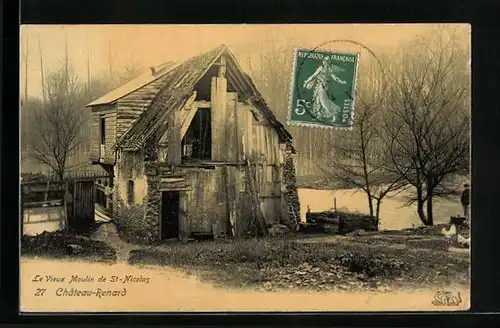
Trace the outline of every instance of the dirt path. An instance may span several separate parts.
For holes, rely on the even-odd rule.
[[[217,288],[196,278],[167,267],[141,267],[131,266],[124,263],[112,264],[93,263],[78,261],[67,262],[27,258],[21,258],[21,311],[58,311],[63,312],[86,311],[204,311],[401,311],[429,310],[440,311],[467,310],[469,302],[469,289],[445,288],[455,294],[460,290],[463,301],[459,306],[435,306],[431,304],[437,289],[396,291],[384,293],[376,292],[321,292],[291,291],[261,292],[249,290]],[[61,296],[62,290],[94,291],[98,289],[125,291],[125,295],[115,296]],[[63,283],[42,283],[33,279],[37,275],[52,275],[60,277],[66,277]],[[111,282],[111,276],[122,278],[128,275],[134,276],[137,280],[132,283]],[[69,283],[72,275],[94,278],[93,282],[83,282]],[[40,288],[45,288],[43,299],[33,294]],[[105,282],[99,279],[107,278]]]
[[[91,235],[91,239],[98,240],[104,242],[115,250],[117,258],[117,262],[128,262],[129,254],[131,250],[138,248],[137,246],[127,243],[120,239],[117,232],[116,227],[111,221],[106,223],[101,223],[97,229]]]

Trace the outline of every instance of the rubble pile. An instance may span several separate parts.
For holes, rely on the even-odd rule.
[[[320,231],[332,233],[347,234],[357,231],[362,231],[366,232],[373,231],[378,231],[378,225],[376,219],[362,214],[352,213],[337,211],[325,211],[323,212],[310,212],[306,213],[306,222],[307,226],[314,228]]]

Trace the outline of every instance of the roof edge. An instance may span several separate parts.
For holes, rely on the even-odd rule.
[[[159,72],[158,76],[155,76],[155,78],[148,82],[139,86],[124,94],[110,101],[104,102],[97,102],[112,92],[124,86],[128,83],[134,80],[133,79],[111,90],[104,95],[89,103],[84,106],[89,107],[103,105],[112,104],[121,99],[142,88],[154,82],[163,77],[181,64],[177,62],[171,66],[166,68],[163,72]],[[145,72],[141,74],[146,74],[147,71],[143,71]],[[158,65],[159,67],[165,63]],[[139,76],[135,77],[138,78]]]

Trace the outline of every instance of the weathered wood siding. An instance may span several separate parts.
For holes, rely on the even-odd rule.
[[[247,127],[243,138],[244,146],[244,156],[256,165],[256,179],[261,208],[268,224],[276,224],[280,222],[280,217],[282,213],[281,176],[280,165],[282,162],[279,139],[277,132],[262,115],[259,115],[258,110],[253,106],[248,104],[238,103],[238,107],[242,109],[239,113],[243,112],[242,124]]]
[[[186,218],[187,222],[181,223],[183,227],[189,226],[190,233],[211,233],[214,225],[219,233],[230,234],[229,228],[232,224],[236,234],[240,235],[247,226],[251,214],[248,207],[249,202],[245,202],[245,197],[244,186],[242,190],[243,176],[243,171],[236,167],[232,166],[219,166],[212,169],[182,168],[181,173],[185,178],[186,184],[190,186],[190,190],[186,192],[181,192],[181,208],[182,218]]]
[[[189,225],[192,232],[203,232],[208,233],[212,231],[212,225],[215,224],[219,226],[223,226],[227,218],[225,208],[225,194],[223,188],[221,188],[222,176],[220,167],[212,170],[194,169],[183,169],[187,183],[191,187],[191,191],[187,192],[184,196],[188,198],[186,203],[188,204],[187,208],[183,209],[186,213],[186,217],[189,218]]]
[[[227,136],[229,127],[228,120],[227,96],[227,81],[225,78],[213,77],[211,84],[211,116],[212,160],[215,161],[228,161],[228,154],[227,147],[228,143]]]
[[[169,165],[176,166],[181,164],[181,143],[182,139],[180,135],[181,131],[181,126],[180,121],[181,113],[177,112],[173,112],[169,114],[168,121],[169,122],[168,127],[166,134],[162,139],[165,137],[168,141],[167,153],[166,160]]]
[[[100,134],[99,121],[100,117],[99,113],[93,112],[91,113],[90,126],[91,131],[90,134],[90,158],[95,159],[99,158],[100,150]]]
[[[105,152],[103,157],[101,153],[101,156],[105,161],[109,162],[113,162],[115,157],[114,153],[111,149],[116,141],[116,131],[117,115],[116,110],[111,110],[103,112],[101,117],[103,117],[105,121]]]
[[[105,120],[105,132],[106,136],[105,145],[106,157],[108,157],[112,154],[109,151],[116,140],[116,106],[112,104],[113,105],[104,105],[92,106],[91,111],[90,125],[91,125],[91,147],[90,155],[92,158],[96,158],[101,157],[100,128],[100,119],[103,117]]]
[[[74,184],[69,186],[69,191],[73,194],[72,205],[71,218],[68,218],[70,226],[77,232],[82,232],[89,231],[95,222],[95,191],[94,180],[90,179],[89,180],[75,181]]]
[[[117,130],[116,132],[117,138],[120,138],[126,131],[139,117],[143,111],[145,111],[154,99],[159,89],[164,85],[164,79],[160,78],[137,90],[122,98],[117,101]]]
[[[190,190],[181,194],[181,211],[187,222],[182,226],[189,226],[190,233],[211,233],[212,225],[216,225],[218,230],[228,234],[231,221],[235,233],[240,236],[248,227],[252,215],[249,196],[245,188],[245,182],[244,171],[236,166],[218,166],[213,169],[189,168],[183,168],[178,172],[183,175]],[[279,224],[282,211],[281,176],[280,169],[276,166],[265,166],[257,164],[256,176],[257,186],[260,198],[262,211],[268,224]]]
[[[242,148],[239,128],[239,123],[237,119],[238,101],[238,93],[227,93],[226,104],[226,109],[224,125],[225,149],[223,149],[223,152],[227,161],[234,162],[238,161],[240,158],[239,154]]]
[[[227,92],[227,80],[219,77],[212,77],[210,89],[211,93],[210,103],[211,115],[212,149],[211,168],[201,167],[188,167],[189,163],[181,163],[181,135],[182,125],[188,112],[183,108],[170,114],[168,118],[168,129],[160,141],[168,143],[162,153],[162,159],[166,160],[171,174],[183,181],[177,186],[160,183],[160,190],[180,190],[180,235],[186,235],[193,233],[211,233],[214,226],[219,233],[228,234],[232,223],[235,234],[240,236],[247,228],[252,215],[251,204],[245,184],[245,171],[242,166],[248,158],[255,167],[255,179],[261,207],[268,224],[279,223],[282,212],[282,201],[280,157],[278,134],[256,107],[250,104],[239,101],[237,93]],[[125,188],[130,175],[124,168],[118,170],[118,184]],[[126,189],[117,193],[126,200]],[[119,109],[118,119],[119,125],[122,116]]]

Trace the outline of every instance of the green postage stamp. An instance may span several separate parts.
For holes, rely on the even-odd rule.
[[[288,119],[288,124],[302,126],[344,129],[350,130],[353,126],[355,95],[359,54],[324,50],[312,50],[300,48],[295,48]]]

